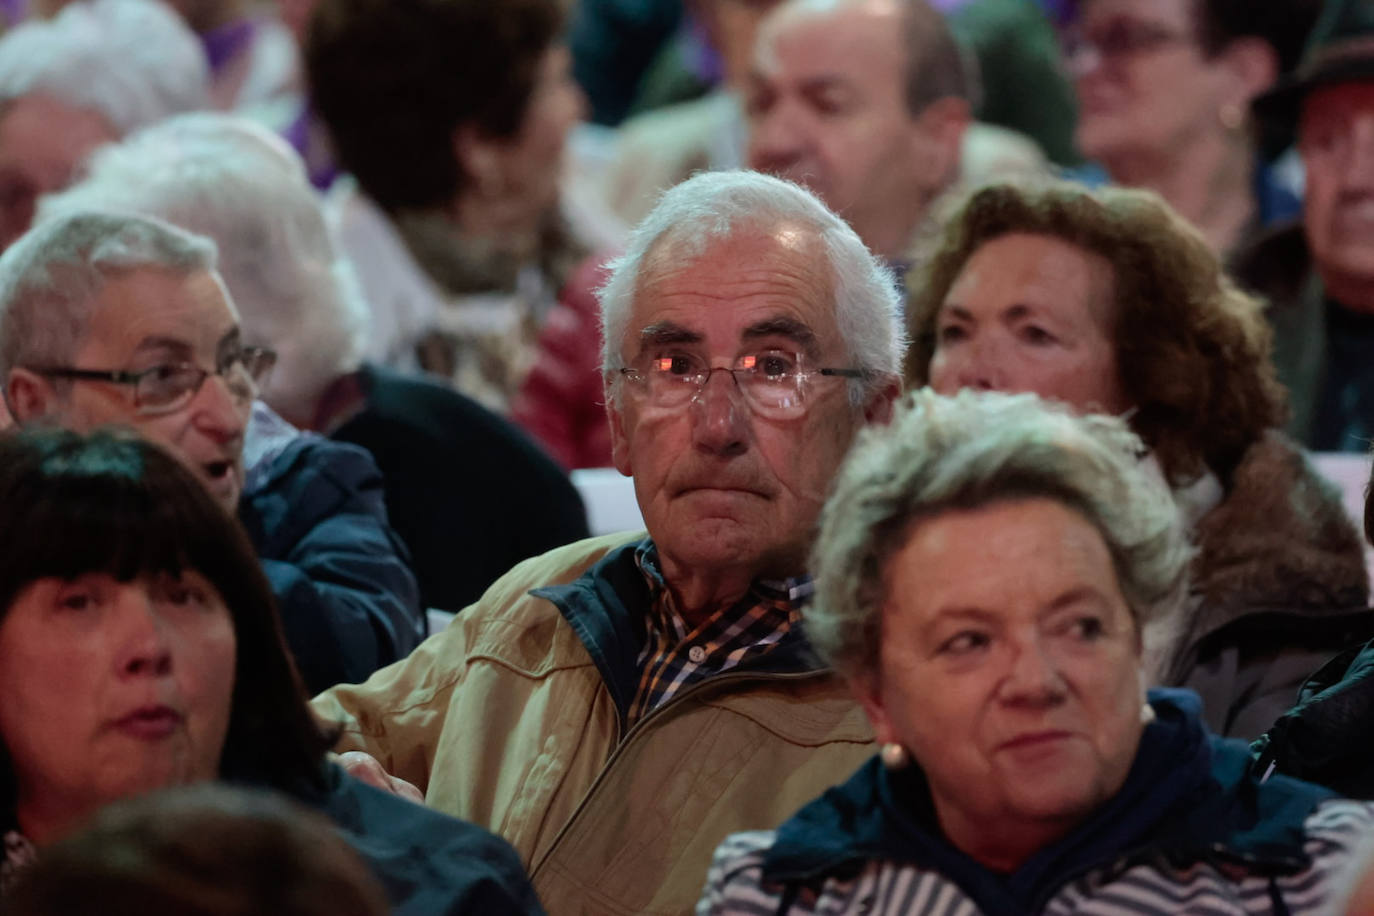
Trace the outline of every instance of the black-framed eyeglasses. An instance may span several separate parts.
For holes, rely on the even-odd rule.
[[[801,415],[807,410],[807,397],[816,377],[866,378],[870,373],[858,368],[807,367],[804,355],[783,350],[769,349],[737,356],[732,366],[712,366],[700,355],[683,351],[645,353],[633,366],[617,370],[652,406],[664,409],[683,408],[701,395],[713,372],[728,371],[751,410],[761,416],[774,419],[790,419]]]
[[[218,375],[224,379],[229,390],[236,398],[245,401],[252,400],[266,381],[277,359],[276,351],[261,347],[242,347],[224,354],[213,372],[190,363],[162,364],[138,371],[85,369],[68,367],[29,367],[31,371],[47,377],[108,382],[133,386],[135,407],[143,414],[155,414],[175,411],[192,400],[210,375]]]

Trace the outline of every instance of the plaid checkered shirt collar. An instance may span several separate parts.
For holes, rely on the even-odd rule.
[[[815,590],[809,575],[780,580],[755,579],[745,597],[692,628],[677,611],[659,566],[657,550],[651,541],[637,547],[634,558],[649,587],[650,597],[644,646],[639,656],[640,682],[629,716],[631,724],[663,704],[687,686],[766,654],[800,623],[800,609]]]

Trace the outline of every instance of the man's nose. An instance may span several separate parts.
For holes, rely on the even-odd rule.
[[[752,413],[732,372],[720,368],[711,372],[691,402],[694,447],[716,455],[730,456],[742,453],[748,449],[749,425]]]
[[[781,101],[767,112],[752,119],[750,125],[749,158],[750,167],[760,171],[775,171],[783,169],[801,159],[805,148],[805,133],[792,107]]]

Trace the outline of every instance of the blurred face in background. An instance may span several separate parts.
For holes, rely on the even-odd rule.
[[[1317,88],[1304,100],[1299,131],[1299,148],[1307,172],[1304,212],[1305,231],[1314,258],[1329,289],[1345,304],[1374,311],[1374,83],[1350,83]]]
[[[455,142],[459,158],[472,181],[462,192],[462,197],[482,207],[484,222],[497,231],[518,232],[535,230],[558,201],[564,152],[569,132],[585,114],[586,100],[571,74],[571,56],[566,46],[556,43],[546,51],[540,62],[523,120],[514,135],[503,137],[488,136],[473,124],[458,127]]]
[[[1078,145],[1087,158],[1109,160],[1135,156],[1168,158],[1202,138],[1224,136],[1223,107],[1246,105],[1252,93],[1239,85],[1225,52],[1209,57],[1200,44],[1194,0],[1089,0],[1084,7],[1078,34],[1070,40],[1066,52],[1079,102]]]
[[[31,226],[38,197],[64,188],[72,182],[88,154],[98,146],[118,139],[116,131],[103,116],[92,110],[72,107],[45,93],[34,93],[0,106],[0,250],[6,248]]]
[[[860,0],[817,9],[792,5],[779,10],[763,23],[745,99],[750,131],[748,166],[804,184],[853,227],[870,249],[893,260],[904,255],[931,199],[945,187],[956,169],[965,107],[940,99],[915,116],[907,105],[906,86],[909,67],[905,18],[899,6],[889,0]]]

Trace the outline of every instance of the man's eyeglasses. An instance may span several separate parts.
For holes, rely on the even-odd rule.
[[[760,416],[773,419],[786,419],[800,416],[807,408],[807,397],[816,377],[864,378],[868,374],[864,370],[851,368],[806,368],[804,355],[780,350],[766,350],[739,356],[731,367],[712,366],[702,357],[688,352],[650,353],[640,357],[633,366],[617,370],[654,407],[668,409],[684,407],[697,398],[716,371],[728,372],[751,409]]]
[[[278,355],[267,347],[243,347],[223,355],[213,373],[191,363],[163,364],[139,371],[82,369],[66,367],[30,367],[31,371],[47,377],[102,381],[133,386],[135,407],[143,414],[155,414],[175,411],[191,401],[211,374],[222,377],[231,393],[240,400],[247,401],[255,397],[275,364]]]

